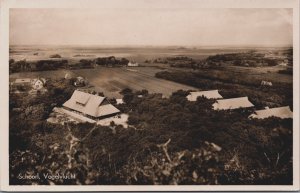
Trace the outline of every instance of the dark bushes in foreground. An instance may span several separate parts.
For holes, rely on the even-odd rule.
[[[19,119],[17,114],[10,113],[10,141],[22,139],[19,145],[11,146],[10,167],[10,184],[30,184],[34,183],[43,184],[179,184],[292,184],[292,119],[283,120],[274,118],[262,120],[249,120],[248,115],[252,112],[243,110],[229,111],[213,111],[211,106],[214,101],[200,98],[194,103],[186,100],[187,91],[177,91],[168,99],[163,98],[158,94],[150,94],[146,91],[136,92],[127,89],[122,92],[127,99],[126,103],[118,106],[125,113],[129,114],[129,128],[125,129],[121,126],[114,126],[106,127],[83,123],[78,125],[70,124],[63,126],[50,124],[43,121],[36,123],[35,121]],[[19,171],[26,171],[41,172],[45,171],[74,173],[78,176],[77,180],[61,181],[17,181],[15,177]],[[71,155],[73,159],[71,168],[68,167],[68,151],[70,147],[68,140],[70,133],[80,141],[75,144],[75,151]],[[30,155],[33,162],[20,162],[20,155]],[[54,95],[60,99],[64,93],[60,91],[52,91]],[[26,105],[24,100],[14,104],[17,107]],[[40,103],[49,104],[44,101],[40,99]],[[211,144],[218,145],[218,149]],[[143,97],[137,96],[143,93]]]

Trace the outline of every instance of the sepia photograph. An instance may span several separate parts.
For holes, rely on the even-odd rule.
[[[140,1],[136,0],[90,1],[85,5],[79,0],[74,6],[56,3],[46,6],[47,1],[39,1],[40,6],[33,6],[38,1],[29,1],[28,7],[3,0],[2,5],[8,7],[5,12],[7,19],[7,53],[5,70],[7,93],[0,94],[7,97],[7,109],[3,109],[7,119],[7,139],[8,162],[6,183],[10,186],[27,187],[67,185],[71,187],[85,185],[94,186],[119,185],[137,188],[147,184],[159,188],[165,186],[172,190],[185,185],[204,188],[220,186],[251,185],[283,186],[287,188],[298,188],[299,172],[299,99],[298,95],[299,79],[299,41],[298,25],[295,16],[299,15],[299,2],[295,0],[282,1],[278,0],[268,0],[266,6],[256,7],[250,6],[251,1],[245,1],[246,6],[235,7],[232,0],[230,6],[216,7],[210,5],[220,1],[192,0],[156,1],[150,0]]]

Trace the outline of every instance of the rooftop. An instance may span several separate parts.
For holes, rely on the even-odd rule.
[[[227,110],[231,109],[246,108],[255,106],[248,100],[248,97],[238,97],[240,98],[235,98],[227,99],[217,100],[213,105],[213,109],[216,110]]]
[[[208,99],[215,99],[224,98],[219,94],[218,90],[210,90],[208,91],[202,91],[190,92],[190,93],[186,98],[190,101],[197,101],[197,98],[200,97],[204,97]]]
[[[117,108],[110,104],[104,104],[105,97],[103,97],[87,93],[77,90],[76,89],[70,99],[63,104],[63,106],[68,108],[79,112],[93,117],[101,117],[121,112],[117,109]]]
[[[270,117],[277,117],[282,119],[287,118],[293,118],[293,112],[291,111],[289,106],[283,106],[285,107],[280,107],[267,109],[259,110],[256,111],[248,117],[251,118],[264,119]]]

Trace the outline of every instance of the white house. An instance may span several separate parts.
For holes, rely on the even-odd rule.
[[[117,104],[124,104],[124,103],[123,99],[116,99]]]
[[[213,105],[213,109],[216,110],[228,110],[242,108],[247,108],[255,106],[248,100],[248,97],[240,97],[238,98],[225,99],[217,100]]]
[[[46,79],[42,78],[37,78],[39,79],[32,79],[31,82],[33,89],[38,90],[42,89],[42,87],[43,89],[46,83]]]
[[[129,67],[136,67],[140,65],[136,62],[134,62],[130,61],[127,65]]]
[[[218,90],[210,90],[208,91],[202,91],[190,92],[190,93],[186,98],[190,101],[197,101],[197,98],[200,97],[204,97],[208,99],[215,99],[224,98],[219,94]]]
[[[32,79],[28,78],[25,78],[21,79],[16,79],[13,83],[12,81],[11,86],[17,86],[19,85],[24,86],[28,86],[29,89],[31,87],[35,90],[39,90],[43,88],[44,88],[44,87],[46,83],[46,79],[42,78],[38,78]]]

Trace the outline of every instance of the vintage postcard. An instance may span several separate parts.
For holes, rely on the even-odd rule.
[[[299,0],[293,0],[89,0],[59,1],[41,0],[0,0],[1,78],[1,178],[0,189],[4,191],[141,191],[253,191],[290,191],[299,190]]]

